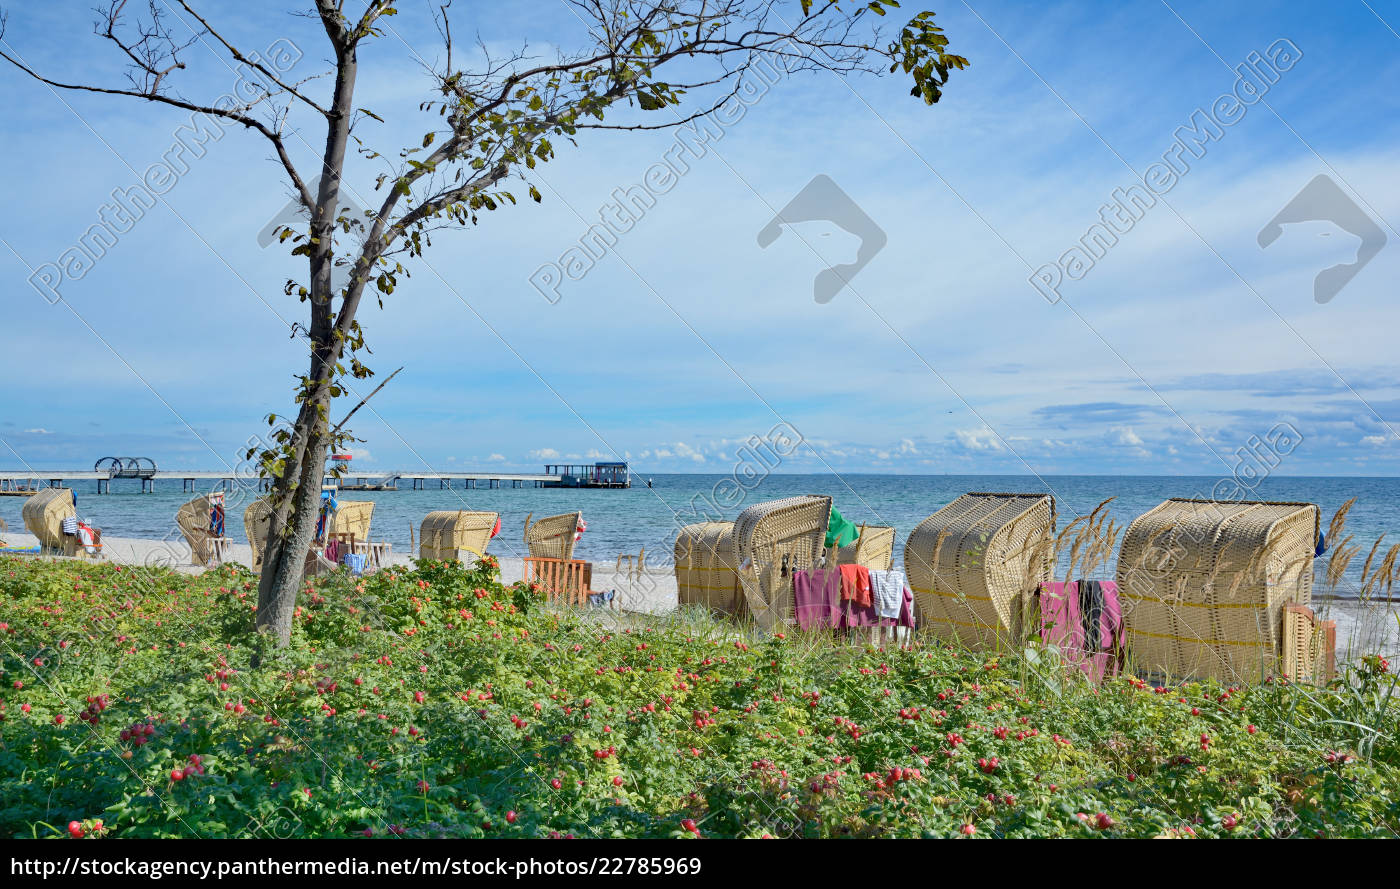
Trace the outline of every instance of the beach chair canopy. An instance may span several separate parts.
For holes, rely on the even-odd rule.
[[[328,534],[342,534],[353,535],[357,542],[368,541],[375,501],[359,501],[339,500],[332,517]]]
[[[529,556],[571,560],[581,513],[572,512],[543,518],[531,523],[531,515],[527,515],[524,537]]]
[[[853,564],[879,570],[889,570],[893,563],[895,532],[894,527],[876,526],[859,526],[859,536],[855,542],[839,548],[837,556],[837,564]]]
[[[38,538],[40,546],[45,550],[65,552],[72,552],[74,539],[63,534],[62,525],[65,518],[76,517],[74,492],[66,488],[46,488],[27,498],[21,510],[23,521],[28,532]]]
[[[190,548],[192,564],[202,566],[208,566],[213,556],[212,539],[222,536],[222,516],[223,498],[221,494],[198,496],[185,503],[177,510],[176,523]],[[216,523],[212,515],[217,508],[219,517]]]
[[[819,563],[831,510],[831,497],[807,495],[762,503],[747,508],[736,518],[733,534],[734,561],[739,571],[740,587],[747,610],[763,630],[770,630],[780,624],[794,621],[791,571],[813,567]]]
[[[257,569],[261,567],[272,515],[271,502],[265,498],[258,498],[249,503],[244,512],[243,518],[245,531],[252,553],[252,568]]]
[[[500,516],[495,512],[459,511],[430,511],[420,525],[419,558],[435,560],[461,560],[463,550],[477,557],[483,556]]]
[[[966,493],[922,521],[907,538],[903,564],[918,608],[918,625],[940,638],[974,648],[1003,647],[1021,640],[1023,611],[1040,583],[1050,580],[1055,511],[1053,496],[1037,493]]]
[[[1174,680],[1214,678],[1226,682],[1253,681],[1288,671],[1282,666],[1285,605],[1309,606],[1320,512],[1315,504],[1286,502],[1222,502],[1173,498],[1134,520],[1124,532],[1116,575],[1126,617],[1130,661],[1136,670]]]
[[[711,611],[736,616],[745,610],[739,582],[733,542],[734,522],[700,522],[683,527],[677,537],[674,549],[674,565],[680,605],[700,605]]]

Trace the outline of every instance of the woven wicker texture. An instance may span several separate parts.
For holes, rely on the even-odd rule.
[[[758,504],[747,508],[737,517],[733,534],[734,563],[739,567],[740,586],[745,605],[761,628],[769,631],[780,623],[793,623],[794,617],[791,571],[815,566],[820,559],[831,508],[831,498],[826,496],[800,496]]]
[[[702,605],[711,611],[735,616],[746,610],[741,593],[733,544],[734,522],[703,522],[684,526],[676,539],[674,550],[674,562],[679,604],[683,605]]]
[[[894,527],[874,526],[861,526],[861,533],[855,543],[840,548],[837,557],[838,564],[855,564],[878,570],[889,570],[893,563],[895,532]]]
[[[1139,671],[1175,679],[1214,678],[1229,682],[1257,680],[1281,672],[1284,604],[1310,605],[1315,546],[1320,516],[1316,505],[1301,503],[1229,502],[1171,499],[1134,520],[1125,532],[1118,560],[1117,577],[1125,615],[1131,664]]]
[[[199,566],[209,566],[214,551],[211,542],[214,536],[209,529],[212,503],[208,496],[200,495],[183,504],[177,511],[175,521],[190,548],[192,564]]]
[[[921,522],[907,538],[904,564],[917,609],[918,626],[939,638],[973,648],[1005,647],[1021,640],[1023,608],[1040,583],[1050,580],[1051,564],[1049,543],[1055,527],[1055,499],[1047,494],[966,493]]]
[[[1333,677],[1335,660],[1335,621],[1320,621],[1310,607],[1291,604],[1284,606],[1281,657],[1281,670],[1292,680],[1325,684]]]
[[[368,541],[375,501],[355,501],[339,500],[330,527],[327,531],[327,541],[331,533],[337,534],[352,535],[356,541]]]
[[[264,498],[254,499],[245,509],[243,516],[244,528],[252,553],[252,569],[260,569],[272,515],[271,502]]]
[[[65,536],[62,532],[62,523],[64,518],[76,515],[72,490],[65,488],[47,488],[27,498],[21,511],[26,530],[39,539],[39,544],[45,551],[72,554],[75,546],[75,538]]]
[[[464,549],[477,557],[484,555],[499,515],[495,512],[435,511],[427,514],[420,526],[419,551],[420,558],[436,560],[461,560]]]
[[[561,559],[566,561],[571,560],[580,513],[572,512],[543,518],[531,523],[531,516],[527,515],[524,537],[529,556]]]

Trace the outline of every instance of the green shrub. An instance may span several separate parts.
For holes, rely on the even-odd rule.
[[[87,836],[675,836],[897,836],[1031,836],[1381,836],[1400,831],[1400,755],[1394,674],[1376,658],[1322,691],[1275,683],[1247,689],[1195,683],[1163,690],[1126,678],[1095,687],[1070,677],[1045,652],[995,658],[927,644],[881,651],[805,636],[756,640],[721,622],[689,613],[620,627],[592,612],[560,611],[524,585],[502,586],[493,561],[475,569],[442,563],[311,582],[299,603],[292,646],[279,652],[262,645],[253,630],[257,578],[232,566],[193,576],[163,570],[5,558],[0,569],[0,835],[67,836],[73,820]]]

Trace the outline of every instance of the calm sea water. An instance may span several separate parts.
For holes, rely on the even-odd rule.
[[[580,509],[588,526],[575,555],[610,564],[620,554],[646,549],[649,556],[670,556],[678,525],[710,518],[733,518],[745,505],[801,494],[829,494],[842,514],[855,521],[896,527],[896,559],[902,556],[904,538],[922,519],[968,491],[1047,492],[1055,495],[1060,526],[1112,496],[1111,513],[1122,526],[1169,497],[1209,496],[1217,477],[1044,476],[1043,481],[1030,476],[795,475],[772,473],[736,501],[734,486],[715,488],[729,475],[654,475],[652,489],[641,483],[629,490],[505,488],[401,490],[390,492],[345,492],[344,499],[376,501],[371,537],[392,542],[399,552],[408,549],[409,534],[429,511],[443,509],[489,510],[501,513],[504,526],[490,551],[506,557],[523,555],[522,532],[527,512],[537,517]],[[1260,481],[1249,499],[1301,501],[1319,504],[1323,511],[1323,526],[1346,499],[1358,498],[1346,526],[1363,548],[1352,566],[1357,576],[1366,551],[1380,534],[1400,532],[1400,478],[1272,477]],[[138,481],[113,481],[111,494],[96,495],[94,483],[77,483],[79,512],[112,536],[162,538],[172,533],[174,511],[190,497],[174,482],[160,482],[155,493],[141,495]],[[244,541],[241,517],[247,494],[230,492],[228,534]],[[23,498],[0,497],[0,516],[18,531]]]

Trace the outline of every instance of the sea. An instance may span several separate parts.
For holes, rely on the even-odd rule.
[[[580,510],[587,527],[575,549],[576,557],[613,565],[619,555],[645,552],[648,565],[668,561],[679,527],[695,521],[733,519],[746,505],[803,494],[831,495],[837,509],[853,522],[896,527],[896,561],[901,559],[906,537],[920,521],[965,492],[1049,493],[1055,497],[1059,527],[1112,498],[1106,510],[1123,527],[1167,498],[1219,496],[1219,477],[1170,476],[785,474],[775,473],[745,478],[715,474],[634,475],[631,489],[465,488],[457,481],[449,490],[429,481],[427,489],[366,492],[342,492],[341,498],[376,502],[370,537],[391,542],[397,552],[406,552],[425,514],[435,510],[487,510],[501,513],[502,529],[489,551],[504,557],[523,556],[524,519]],[[1400,536],[1400,478],[1332,477],[1288,477],[1272,475],[1243,488],[1233,479],[1228,496],[1238,499],[1311,502],[1321,506],[1324,531],[1334,512],[1347,500],[1356,498],[1345,527],[1362,549],[1335,595],[1346,596],[1359,590],[1361,564],[1375,539],[1389,533],[1381,552]],[[74,482],[79,514],[112,537],[175,538],[174,513],[191,496],[175,481],[159,481],[153,493],[141,493],[139,480],[113,480],[110,493],[96,494],[94,482]],[[249,487],[228,491],[227,534],[243,543],[242,509],[255,492]],[[0,497],[0,519],[21,531],[22,497]],[[201,482],[201,492],[215,483]]]

